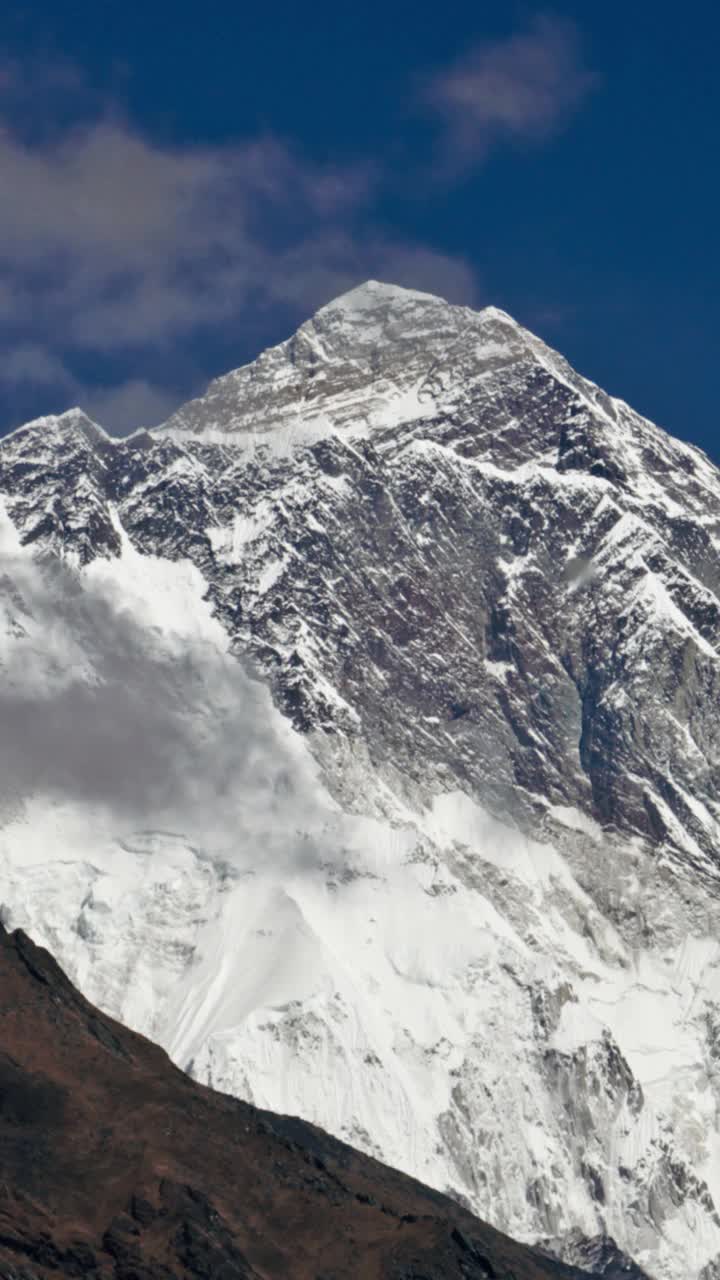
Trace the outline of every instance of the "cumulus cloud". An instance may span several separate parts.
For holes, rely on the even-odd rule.
[[[571,21],[542,14],[524,31],[496,41],[479,44],[451,66],[430,79],[423,91],[424,102],[444,126],[443,144],[450,163],[462,169],[482,162],[491,148],[502,141],[543,139],[563,127],[598,79],[585,65],[578,30]]]

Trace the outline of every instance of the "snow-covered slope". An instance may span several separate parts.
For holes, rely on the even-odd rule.
[[[492,307],[476,314],[424,295],[370,283],[324,308],[290,340],[217,383],[160,429],[116,442],[78,412],[29,424],[0,444],[0,490],[4,504],[0,608],[2,917],[51,947],[91,999],[162,1042],[197,1077],[274,1109],[296,1112],[457,1196],[509,1232],[584,1258],[608,1253],[582,1239],[610,1235],[658,1280],[720,1276],[720,911],[717,892],[720,475],[700,453],[670,438],[573,372],[557,354]]]

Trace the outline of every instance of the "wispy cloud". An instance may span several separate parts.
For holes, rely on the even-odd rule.
[[[443,126],[442,146],[449,166],[462,169],[484,162],[490,150],[500,142],[544,139],[564,126],[597,82],[597,76],[585,64],[579,33],[572,21],[542,14],[524,31],[500,40],[479,44],[451,66],[432,77],[422,90],[422,100]]]
[[[186,332],[227,320],[254,289],[272,290],[277,281],[276,256],[265,234],[275,220],[292,217],[296,237],[301,240],[309,227],[321,228],[367,200],[370,178],[365,172],[322,171],[302,162],[277,140],[263,139],[234,147],[170,149],[145,139],[124,122],[103,120],[46,144],[30,145],[7,130],[0,138],[0,169],[4,178],[0,206],[0,270],[5,288],[14,291],[14,325],[30,327],[40,311],[47,326],[61,322],[64,344],[97,350],[173,341]]]
[[[388,233],[383,224],[382,190],[391,177],[380,160],[344,166],[319,165],[276,136],[256,137],[218,146],[170,145],[149,137],[125,117],[111,98],[86,85],[73,66],[25,67],[0,64],[0,335],[5,357],[0,376],[6,407],[5,424],[78,401],[112,429],[121,430],[157,420],[188,394],[199,392],[205,374],[220,372],[187,358],[236,336],[239,353],[252,350],[254,333],[287,330],[332,296],[372,275],[469,303],[479,301],[474,269],[461,257]],[[441,177],[450,178],[482,160],[493,145],[508,139],[545,137],[561,126],[595,82],[584,64],[573,25],[546,17],[537,19],[526,32],[470,51],[460,62],[435,74],[421,94],[442,135]]]
[[[90,356],[105,361],[123,356],[129,369],[136,358],[153,350],[164,358],[184,342],[247,327],[249,313],[266,318],[269,308],[285,311],[291,324],[341,290],[370,275],[387,275],[418,287],[446,288],[464,302],[474,298],[474,272],[460,260],[412,243],[395,242],[377,230],[370,210],[377,178],[369,164],[343,169],[313,165],[283,143],[269,137],[225,147],[167,147],[145,137],[126,121],[106,116],[39,142],[22,137],[8,124],[0,133],[0,336],[6,349],[5,387],[56,387],[63,408],[74,391],[113,428],[126,428],[172,407],[182,392],[136,379],[84,395],[84,380],[72,371]]]
[[[177,408],[180,396],[176,390],[157,386],[144,378],[132,378],[113,384],[85,383],[73,374],[68,366],[51,350],[36,345],[29,344],[6,348],[0,363],[0,392],[7,403],[15,401],[22,404],[29,394],[28,404],[43,394],[55,413],[80,403],[90,417],[99,422],[112,433],[121,434],[141,426],[152,426],[161,423]]]
[[[100,423],[111,433],[121,434],[139,427],[152,427],[165,421],[178,406],[181,399],[176,390],[156,385],[146,379],[131,378],[126,381],[109,386],[78,387],[72,403],[81,401],[85,410],[92,419]]]
[[[57,388],[73,384],[73,379],[63,362],[51,351],[31,343],[17,345],[5,350],[0,365],[0,382],[6,387],[15,387],[27,385]]]

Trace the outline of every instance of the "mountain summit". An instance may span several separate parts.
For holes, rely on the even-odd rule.
[[[196,1078],[273,1110],[294,1112],[439,1188],[524,1241],[544,1240],[569,1260],[630,1256],[656,1280],[711,1280],[720,1273],[720,935],[719,874],[720,474],[701,452],[672,438],[571,369],[562,357],[497,309],[472,310],[372,281],[323,308],[288,340],[215,383],[161,427],[116,441],[72,415],[31,424],[0,443],[2,585],[0,639],[8,746],[0,759],[4,917],[50,946],[89,998],[161,1043]]]
[[[291,339],[263,353],[257,361],[212,382],[205,395],[180,409],[160,430],[220,439],[226,436],[276,437],[275,447],[287,447],[288,438],[302,442],[337,431],[366,432],[406,417],[427,416],[439,387],[433,378],[443,368],[459,370],[469,350],[507,346],[522,332],[508,316],[492,307],[478,313],[429,295],[369,280],[320,309]]]

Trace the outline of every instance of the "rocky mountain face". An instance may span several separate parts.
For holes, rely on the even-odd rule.
[[[720,1276],[720,908],[718,904],[720,604],[720,476],[712,464],[579,376],[556,353],[493,307],[476,313],[421,294],[370,283],[323,308],[288,341],[216,383],[162,427],[114,441],[77,411],[29,424],[0,443],[3,581],[0,645],[11,746],[0,783],[3,915],[49,944],[88,997],[162,1043],[193,1076],[263,1106],[297,1113],[438,1187],[523,1240],[545,1240],[570,1261],[583,1249],[599,1276],[612,1255],[661,1280]]]
[[[640,1269],[614,1241],[601,1234],[593,1238],[588,1238],[577,1232],[574,1239],[572,1233],[556,1244],[567,1259],[593,1275],[603,1277],[607,1280],[647,1280],[647,1273]],[[553,1242],[546,1242],[539,1248],[550,1257],[557,1257]]]
[[[45,1280],[56,1276],[116,1280],[271,1280],[363,1277],[369,1280],[580,1280],[586,1274],[510,1241],[454,1203],[340,1143],[304,1122],[264,1112],[204,1088],[173,1067],[161,1050],[101,1014],[78,994],[50,955],[19,931],[9,936],[0,925],[0,1152],[4,1189],[0,1204],[0,1273],[5,1280]]]

